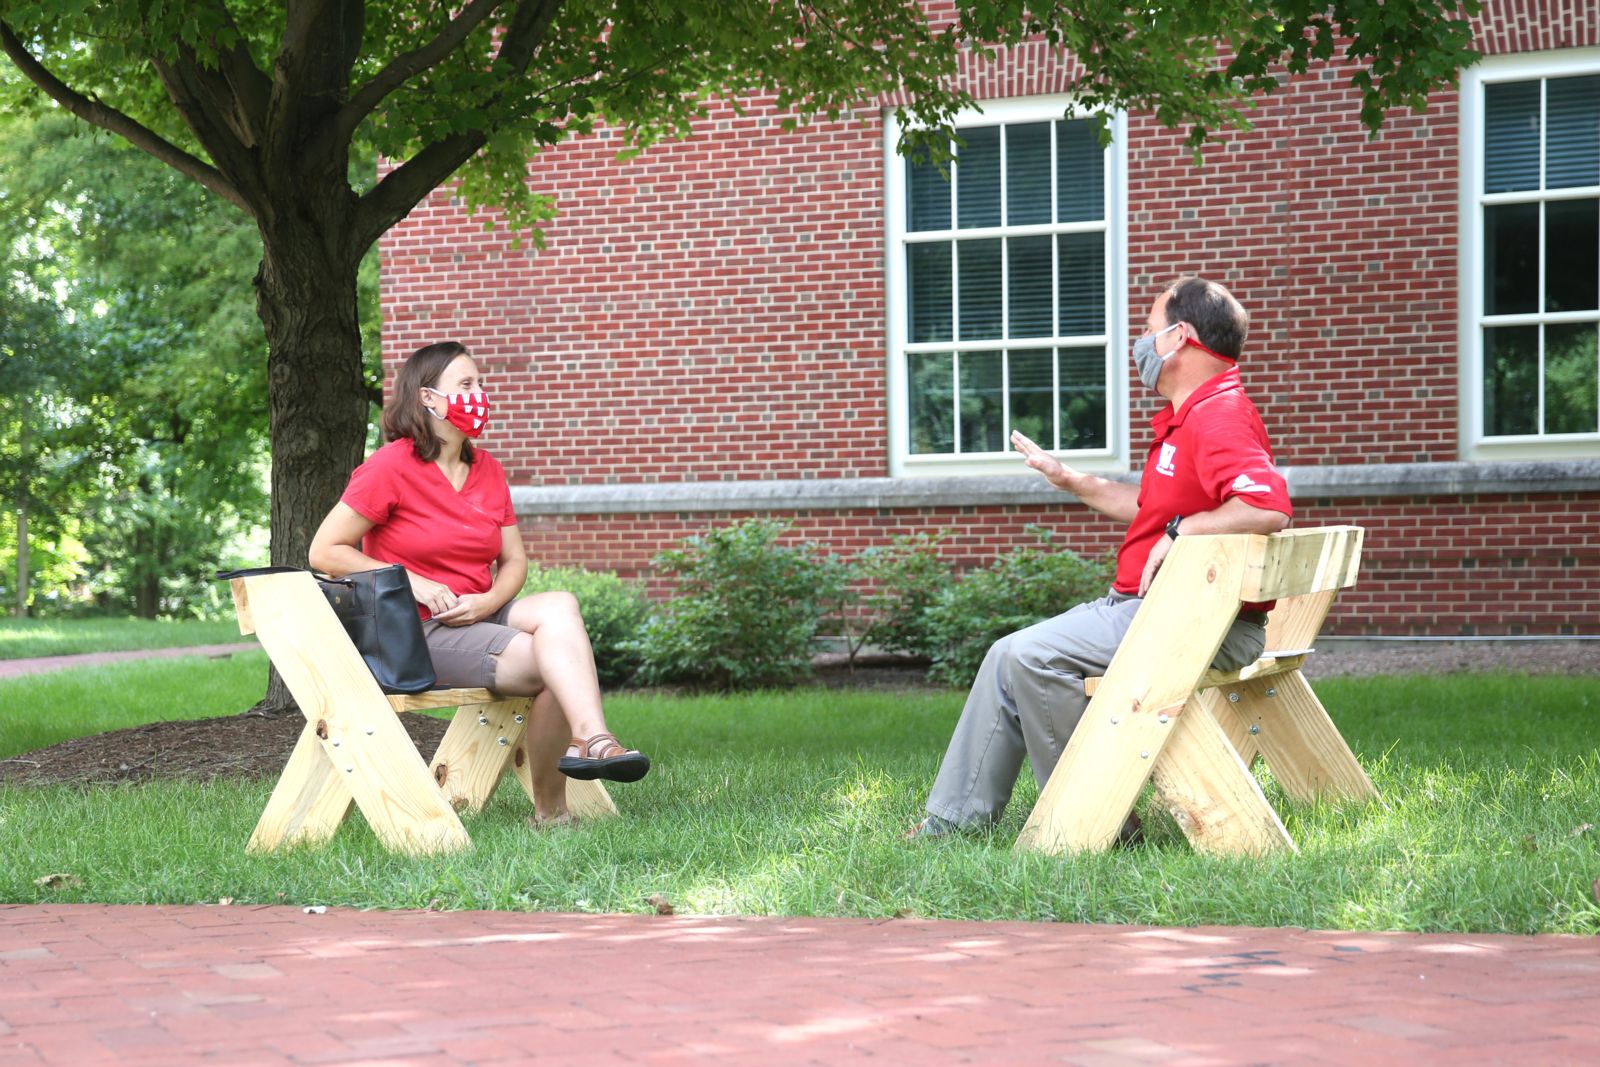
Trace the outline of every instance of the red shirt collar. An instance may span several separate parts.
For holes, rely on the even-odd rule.
[[[1151,424],[1159,440],[1171,429],[1182,425],[1190,411],[1200,402],[1225,392],[1242,389],[1242,382],[1238,367],[1234,365],[1205,382],[1187,398],[1181,408],[1175,411],[1170,402],[1153,417]]]

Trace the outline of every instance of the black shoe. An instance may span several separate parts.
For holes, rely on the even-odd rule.
[[[581,780],[601,779],[622,783],[634,782],[643,778],[650,769],[650,759],[640,752],[624,749],[612,734],[602,733],[588,739],[573,738],[570,745],[579,751],[578,756],[561,756],[558,761],[558,769],[568,777]],[[606,753],[603,758],[592,753]]]
[[[1144,834],[1141,819],[1137,812],[1130,812],[1116,836],[1113,843],[1113,847],[1120,848],[1127,848],[1139,845],[1144,842]]]

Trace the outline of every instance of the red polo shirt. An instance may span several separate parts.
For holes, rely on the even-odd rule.
[[[466,482],[458,492],[435,463],[417,458],[411,439],[400,439],[383,446],[354,471],[340,500],[374,523],[362,542],[362,552],[376,560],[403,565],[407,570],[445,585],[456,595],[487,592],[493,583],[492,565],[498,560],[502,545],[502,528],[517,523],[502,465],[482,449],[477,449]],[[431,613],[419,606],[423,620]]]
[[[1173,516],[1212,511],[1234,496],[1254,506],[1293,515],[1286,483],[1275,467],[1266,431],[1254,406],[1243,390],[1239,372],[1236,366],[1208,380],[1175,411],[1169,403],[1152,421],[1154,437],[1142,475],[1137,513],[1118,552],[1114,590],[1136,596],[1147,557]],[[1264,605],[1245,605],[1247,609],[1260,610]]]

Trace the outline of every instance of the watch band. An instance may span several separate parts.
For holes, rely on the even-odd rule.
[[[1176,515],[1166,523],[1165,531],[1167,536],[1174,541],[1178,538],[1179,534],[1178,527],[1184,517],[1181,515]]]

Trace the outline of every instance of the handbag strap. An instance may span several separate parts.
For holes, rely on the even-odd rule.
[[[214,574],[214,580],[226,580],[278,573],[292,573],[302,571],[302,568],[283,566],[267,566],[259,567],[238,569],[230,571],[219,571]]]

